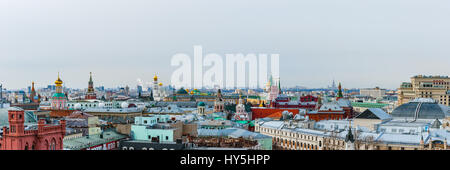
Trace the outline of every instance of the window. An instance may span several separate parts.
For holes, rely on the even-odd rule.
[[[142,150],[147,150],[147,148],[145,147],[143,147]]]
[[[122,150],[127,150],[127,147],[123,147]]]
[[[166,140],[169,140],[169,138],[170,137],[166,136]]]
[[[133,147],[129,147],[129,150],[134,150],[134,148]]]

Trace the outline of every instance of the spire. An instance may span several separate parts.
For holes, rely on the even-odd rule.
[[[281,87],[281,79],[279,78],[278,82],[279,94],[282,94]]]
[[[352,133],[351,123],[349,119],[349,130],[347,136],[346,134],[345,142],[349,142],[349,140],[352,144],[355,140],[354,139],[354,137]]]
[[[55,80],[55,85],[59,87],[61,87],[63,83],[63,82],[60,78],[60,74],[58,71],[58,77],[56,81]]]
[[[92,72],[90,72],[90,78],[89,82],[93,82],[92,77]]]
[[[339,83],[338,88],[337,100],[338,99],[343,98],[342,88],[341,83]]]

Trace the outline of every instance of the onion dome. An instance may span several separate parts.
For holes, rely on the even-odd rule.
[[[203,102],[199,102],[198,105],[199,106],[203,107],[207,105]]]
[[[177,94],[188,94],[188,93],[184,88],[180,88],[176,93]]]
[[[162,83],[157,84],[161,87],[162,85],[163,87],[163,83]]]
[[[57,86],[61,86],[63,83],[64,82],[60,79],[59,72],[58,74],[58,78],[55,82],[56,87]]]
[[[155,73],[154,79],[153,77],[154,81],[158,81],[158,77]]]
[[[75,103],[74,109],[79,110],[83,107],[80,105],[82,104],[78,103],[76,105]]]
[[[127,102],[123,102],[121,105],[122,108],[128,108],[129,104]]]

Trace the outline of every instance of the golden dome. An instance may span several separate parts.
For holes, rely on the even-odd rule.
[[[59,74],[58,72],[58,78],[55,82],[55,85],[60,86],[63,84],[63,81],[60,79]]]
[[[154,79],[153,77],[154,81],[158,81],[158,77],[155,73]]]
[[[157,84],[160,86],[163,86],[163,84],[161,83]]]

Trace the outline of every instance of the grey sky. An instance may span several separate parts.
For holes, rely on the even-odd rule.
[[[356,0],[229,0],[223,1],[205,0],[41,0],[0,0],[0,80],[8,88],[20,88],[29,86],[33,80],[41,87],[54,82],[59,70],[67,87],[86,88],[90,70],[94,73],[95,86],[102,85],[112,87],[128,85],[135,88],[138,77],[145,81],[150,81],[156,71],[166,85],[175,67],[170,67],[170,59],[175,54],[181,52],[193,55],[193,45],[202,45],[204,53],[217,53],[223,55],[227,53],[280,53],[282,84],[286,86],[299,85],[310,87],[327,87],[333,78],[342,82],[345,87],[374,87],[397,88],[402,81],[408,81],[411,76],[417,74],[434,74],[449,75],[450,53],[450,0],[374,0],[370,1]]]

